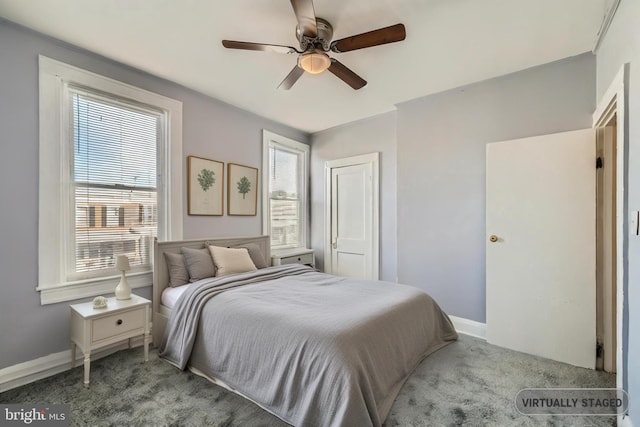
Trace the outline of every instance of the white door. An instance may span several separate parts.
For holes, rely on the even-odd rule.
[[[329,228],[329,244],[325,253],[325,271],[336,275],[359,278],[378,279],[378,210],[377,177],[378,153],[327,162],[327,194],[328,198],[327,221]]]
[[[595,261],[595,131],[589,129],[486,145],[486,216],[487,236],[486,259],[487,341],[493,344],[588,368],[594,368],[596,352]]]

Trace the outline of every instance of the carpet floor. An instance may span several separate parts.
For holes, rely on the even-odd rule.
[[[524,388],[557,387],[615,387],[615,375],[581,368],[493,346],[482,340],[462,335],[459,340],[426,358],[418,367],[401,390],[384,425],[388,426],[615,426],[615,417],[528,416],[518,413],[514,403],[517,392]],[[0,394],[0,403],[28,403],[69,404],[72,410],[71,426],[287,426],[284,422],[250,402],[189,372],[181,372],[158,357],[156,351],[150,351],[150,361],[142,364],[142,348],[118,352],[92,363],[90,388],[82,385],[83,370],[81,366],[65,372]]]

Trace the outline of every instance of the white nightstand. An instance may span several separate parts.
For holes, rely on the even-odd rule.
[[[288,250],[280,251],[272,255],[272,265],[280,265],[296,263],[308,265],[315,268],[315,262],[314,253],[312,249],[300,248]]]
[[[131,338],[138,336],[144,336],[144,362],[148,361],[148,350],[150,339],[150,329],[149,318],[151,301],[136,295],[132,295],[130,300],[118,300],[114,297],[108,298],[107,308],[94,309],[92,302],[71,305],[71,346],[72,354],[71,367],[75,367],[76,351],[76,346],[80,347],[84,355],[84,384],[89,385],[91,351],[128,339],[131,348]]]

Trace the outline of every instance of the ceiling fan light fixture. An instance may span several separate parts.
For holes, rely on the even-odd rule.
[[[323,72],[330,67],[331,63],[330,57],[325,53],[321,51],[313,51],[302,54],[299,58],[299,66],[307,72],[313,74],[319,74]]]

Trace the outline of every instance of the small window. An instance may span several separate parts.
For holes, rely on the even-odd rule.
[[[307,195],[308,160],[309,146],[267,131],[263,131],[263,163],[264,203],[263,202],[264,233],[271,236],[271,250],[276,251],[285,249],[306,247],[308,206]]]

